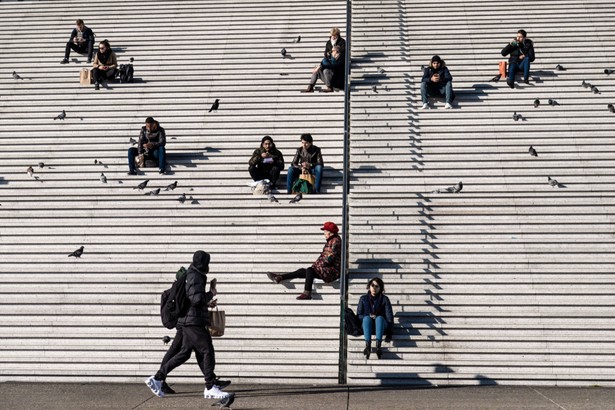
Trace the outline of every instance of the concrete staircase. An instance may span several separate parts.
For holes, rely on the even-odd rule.
[[[308,83],[312,67],[320,61],[330,27],[339,26],[344,34],[346,4],[342,1],[257,1],[123,2],[112,0],[102,4],[82,1],[0,2],[0,158],[0,316],[0,381],[138,381],[155,372],[166,349],[161,337],[174,334],[161,326],[159,315],[160,293],[169,286],[178,267],[190,265],[192,252],[200,248],[212,253],[211,278],[218,278],[219,305],[227,314],[226,336],[215,340],[218,375],[240,382],[336,382],[338,373],[339,289],[317,285],[315,301],[301,303],[294,298],[302,289],[302,281],[283,286],[273,284],[264,276],[267,271],[286,272],[313,263],[325,243],[318,228],[328,219],[340,223],[343,134],[343,94],[299,94]],[[311,132],[325,159],[324,193],[289,206],[285,188],[277,195],[281,206],[251,194],[246,163],[263,135],[272,135],[289,165],[303,132]],[[72,52],[70,65],[59,64],[75,18],[81,18],[97,33],[97,40],[108,39],[122,64],[134,57],[135,84],[113,83],[97,92],[79,84],[79,71],[86,66],[85,57]],[[167,131],[170,175],[159,177],[154,167],[138,177],[127,177],[126,152],[147,116],[154,116]],[[170,381],[202,381],[197,365],[193,360],[172,373]],[[148,191],[178,181],[178,188],[147,197],[133,187],[149,178]],[[86,249],[80,260],[66,256],[82,244]],[[221,99],[219,112],[206,113],[215,98]],[[193,198],[182,205],[176,200],[181,193]],[[52,120],[63,109],[68,115],[64,121]],[[107,185],[98,181],[101,171],[108,177]],[[13,69],[25,80],[12,80]],[[286,59],[279,54],[284,46],[289,51]],[[33,165],[35,179],[25,173]]]
[[[369,277],[382,276],[395,313],[395,335],[382,360],[362,358],[363,338],[349,338],[349,384],[459,385],[464,384],[594,385],[615,385],[615,309],[613,305],[615,270],[615,115],[607,111],[607,104],[615,102],[614,74],[607,76],[602,70],[615,67],[615,7],[611,1],[538,1],[532,2],[446,1],[437,5],[415,1],[353,1],[352,34],[350,241],[350,304],[354,309]],[[488,82],[496,73],[501,49],[523,27],[534,41],[537,57],[532,67],[532,83],[510,90],[504,81]],[[441,55],[453,74],[457,109],[444,111],[444,101],[435,102],[436,109],[419,111],[422,68],[435,53]],[[457,194],[431,192],[454,184],[463,180],[464,190]],[[583,79],[599,87],[598,95],[581,86]],[[547,182],[550,175],[563,185],[553,189]],[[535,159],[528,154],[530,144],[539,152]],[[511,119],[514,111],[522,115],[522,122]],[[532,107],[535,97],[543,103],[537,108]],[[560,105],[549,106],[546,100],[555,99]],[[554,70],[559,63],[566,71]]]

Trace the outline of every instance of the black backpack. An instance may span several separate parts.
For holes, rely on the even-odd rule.
[[[347,307],[345,309],[345,329],[347,334],[353,336],[359,336],[363,335],[363,331],[361,323],[358,317],[351,308]]]
[[[119,74],[120,82],[123,83],[132,83],[133,81],[134,73],[134,69],[132,64],[122,64],[120,65]]]
[[[163,292],[161,298],[161,311],[160,311],[162,323],[167,329],[172,329],[176,327],[178,319],[186,314],[190,306],[190,304],[186,294],[186,269],[182,266],[176,274],[177,280],[175,280],[171,287]]]

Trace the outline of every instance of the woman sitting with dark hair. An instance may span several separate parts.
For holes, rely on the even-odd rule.
[[[117,66],[117,58],[115,54],[111,49],[109,42],[106,40],[102,40],[99,45],[99,49],[94,60],[92,73],[94,81],[95,89],[99,90],[101,82],[115,77]]]
[[[284,167],[284,159],[282,153],[277,149],[273,140],[270,136],[264,136],[261,141],[260,147],[254,151],[250,160],[249,161],[249,173],[254,181],[259,181],[265,179],[269,179],[271,187],[274,189],[279,178],[280,172]]]
[[[357,316],[362,322],[366,346],[363,352],[368,360],[371,353],[371,337],[375,326],[376,344],[376,353],[379,360],[382,356],[382,351],[381,346],[382,342],[382,338],[387,328],[392,328],[393,324],[393,316],[392,307],[389,298],[384,293],[384,282],[379,278],[373,278],[368,281],[367,287],[368,292],[360,298],[357,309]]]

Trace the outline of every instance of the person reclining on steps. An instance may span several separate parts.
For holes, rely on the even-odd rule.
[[[137,155],[143,154],[145,158],[156,161],[158,165],[160,175],[164,175],[166,167],[166,153],[165,149],[166,141],[166,134],[164,128],[160,126],[158,122],[151,117],[148,117],[143,128],[142,126],[137,148],[132,147],[128,149],[128,155],[129,175],[137,175],[136,159]]]
[[[429,97],[445,97],[445,109],[449,109],[453,108],[452,103],[454,99],[454,94],[452,86],[452,77],[444,61],[438,55],[434,55],[431,60],[429,66],[424,69],[421,85],[421,93],[422,105],[421,109],[426,109],[430,108],[428,100]]]
[[[320,193],[323,170],[323,160],[320,148],[314,145],[313,144],[313,138],[310,133],[301,134],[301,147],[297,149],[295,156],[287,172],[287,194],[291,193],[294,182],[298,179],[300,174],[304,172],[308,172],[314,175],[315,179],[314,189],[313,193]]]
[[[104,40],[99,43],[99,49],[94,60],[92,73],[94,81],[95,89],[99,91],[100,83],[115,78],[117,67],[117,58],[110,46],[109,40]]]
[[[93,47],[95,39],[95,35],[91,29],[85,25],[83,19],[76,19],[76,27],[72,31],[69,40],[66,44],[64,58],[61,62],[61,64],[68,64],[71,50],[81,54],[87,54],[87,62],[88,64],[92,62],[93,51]]]
[[[284,167],[284,159],[282,153],[277,149],[273,140],[269,135],[262,138],[260,147],[254,151],[250,160],[249,161],[249,171],[250,175],[254,181],[258,181],[266,179],[270,180],[270,187],[275,188],[277,182],[281,171]]]
[[[312,286],[315,278],[319,278],[328,284],[340,278],[341,260],[341,237],[338,235],[339,229],[335,223],[331,222],[325,222],[321,228],[327,241],[319,258],[308,268],[301,268],[293,272],[281,275],[270,272],[266,274],[271,280],[278,284],[285,280],[297,278],[305,278],[304,292],[297,297],[298,300],[312,300]]]
[[[508,64],[509,64],[508,71],[507,83],[510,88],[514,88],[515,73],[518,71],[523,71],[523,81],[525,84],[529,84],[530,63],[535,60],[535,54],[532,40],[527,38],[527,34],[525,30],[518,30],[516,37],[500,51],[503,57],[509,55]]]
[[[328,87],[323,92],[333,92],[334,88],[340,89],[344,89],[344,80],[345,74],[344,65],[344,61],[341,56],[342,55],[340,46],[336,46],[332,48],[331,56],[323,58],[320,64],[314,67],[309,85],[304,92],[309,93],[313,92],[318,78]]]

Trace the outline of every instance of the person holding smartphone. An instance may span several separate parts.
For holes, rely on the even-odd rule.
[[[429,66],[424,69],[421,85],[421,93],[422,105],[421,109],[429,109],[430,107],[428,100],[431,97],[445,97],[445,109],[449,109],[453,108],[452,103],[454,99],[454,95],[452,85],[452,77],[444,61],[438,55],[434,55],[431,60]]]
[[[68,64],[71,50],[81,54],[87,54],[87,62],[88,64],[92,62],[93,51],[93,47],[95,36],[93,32],[89,27],[85,26],[83,19],[76,19],[76,27],[72,31],[69,40],[66,44],[64,58],[61,62],[61,64]]]

